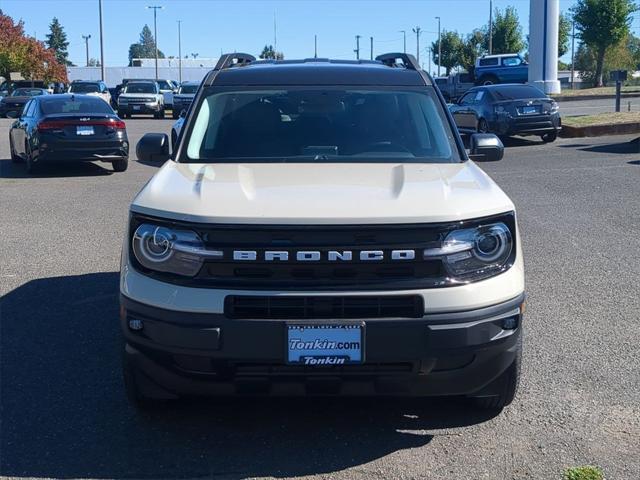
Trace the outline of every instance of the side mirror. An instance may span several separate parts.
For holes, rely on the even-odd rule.
[[[169,140],[168,135],[159,133],[147,133],[138,141],[136,148],[136,155],[138,159],[144,162],[163,162],[169,159],[170,155],[169,150]]]
[[[187,113],[186,109],[182,109],[179,115],[180,118],[184,118],[186,117],[186,113]]]
[[[504,154],[504,147],[500,139],[494,134],[477,133],[470,136],[470,152],[469,156],[474,160],[485,161],[497,161],[502,159]]]

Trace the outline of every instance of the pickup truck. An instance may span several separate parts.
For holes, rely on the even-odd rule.
[[[466,91],[475,86],[474,78],[470,73],[464,72],[460,72],[446,77],[439,77],[435,78],[436,84],[440,90],[444,98],[447,103],[455,103]]]
[[[502,54],[498,55],[487,55],[477,58],[474,71],[475,85],[488,85],[504,83],[526,83],[528,80],[528,63],[518,54]]]

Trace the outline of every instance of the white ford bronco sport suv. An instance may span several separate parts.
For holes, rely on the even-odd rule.
[[[504,147],[493,134],[473,134],[468,155],[441,95],[410,54],[381,54],[375,61],[339,61],[320,59],[293,61],[258,61],[246,54],[225,54],[199,87],[172,156],[166,134],[146,134],[136,146],[139,160],[167,161],[133,200],[121,261],[121,325],[125,340],[124,377],[128,398],[139,407],[188,395],[459,395],[473,398],[481,407],[500,408],[513,401],[520,373],[524,279],[522,254],[513,203],[471,159],[500,160]]]

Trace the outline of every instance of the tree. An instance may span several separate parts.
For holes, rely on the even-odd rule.
[[[483,31],[476,28],[472,33],[468,34],[463,43],[460,50],[460,59],[459,64],[470,73],[472,74],[475,67],[476,59],[486,53],[484,46],[485,42],[485,35]]]
[[[437,40],[433,42],[431,47],[432,51],[432,58],[435,64],[445,67],[447,77],[452,69],[460,65],[460,61],[461,51],[463,47],[463,41],[461,37],[457,32],[444,30],[441,35],[441,48],[442,58],[440,59],[438,54],[439,50],[439,41]]]
[[[46,35],[47,39],[46,42],[47,46],[55,52],[55,55],[59,63],[66,66],[74,66],[68,59],[68,53],[67,48],[69,44],[66,34],[58,19],[55,16],[49,26],[50,30],[50,33]]]
[[[493,22],[492,49],[493,54],[514,53],[518,53],[525,49],[525,44],[522,32],[522,28],[519,23],[519,18],[514,7],[509,6],[503,12],[496,8]],[[488,51],[489,36],[487,33],[484,47]]]
[[[132,66],[132,62],[134,58],[155,58],[156,52],[156,41],[149,27],[145,24],[140,34],[139,41],[136,43],[130,45],[129,50],[129,66]],[[158,58],[165,58],[163,52],[158,49]]]
[[[634,47],[640,40],[632,35],[628,35],[627,37],[617,44],[610,47],[606,50],[601,72],[598,72],[597,65],[598,52],[587,44],[581,43],[576,51],[575,60],[575,67],[579,72],[581,78],[584,82],[594,84],[597,79],[597,75],[602,75],[602,85],[606,85],[608,79],[612,70],[626,70],[631,71],[638,67],[637,51],[634,51]]]
[[[569,49],[569,42],[571,33],[572,25],[571,17],[567,14],[561,14],[559,17],[558,44],[558,57],[561,57],[567,53]]]
[[[99,60],[95,58],[90,58],[88,64],[88,66],[93,67],[100,67],[101,65]]]
[[[46,48],[44,43],[24,34],[24,26],[22,21],[14,23],[13,19],[0,10],[0,75],[9,80],[11,72],[18,72],[28,79],[51,81],[67,81],[67,74],[65,66],[59,63],[53,50]]]
[[[595,55],[595,69],[593,81],[594,86],[604,86],[603,76],[606,52],[623,41],[629,33],[633,13],[638,9],[633,0],[579,0],[572,10],[578,37]]]
[[[265,45],[260,55],[259,54],[259,58],[264,59],[273,59],[280,60],[284,59],[284,56],[282,52],[279,52],[275,51],[272,45]]]

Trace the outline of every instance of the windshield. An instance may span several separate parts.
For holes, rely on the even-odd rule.
[[[200,162],[242,161],[263,162],[285,161],[392,162],[396,161],[447,163],[460,161],[453,135],[433,90],[425,88],[412,90],[310,89],[301,88],[288,90],[238,91],[211,93],[201,102],[187,145],[187,161]]]
[[[87,83],[78,83],[76,84],[72,84],[69,90],[70,92],[83,94],[84,93],[96,93],[100,92],[99,84]]]
[[[110,106],[102,99],[94,97],[73,97],[73,99],[67,96],[60,98],[55,98],[58,96],[52,96],[41,101],[41,109],[44,114],[79,113],[88,113],[113,114],[114,112]]]
[[[180,95],[181,94],[195,94],[198,88],[198,85],[182,85],[179,90]]]
[[[166,81],[164,80],[158,80],[158,84],[160,89],[163,90],[172,90],[173,87]]]
[[[40,89],[24,88],[19,88],[15,90],[14,90],[12,94],[12,96],[36,96],[44,94],[42,93],[44,92]]]
[[[154,84],[150,83],[127,83],[122,93],[156,93],[156,88]]]

